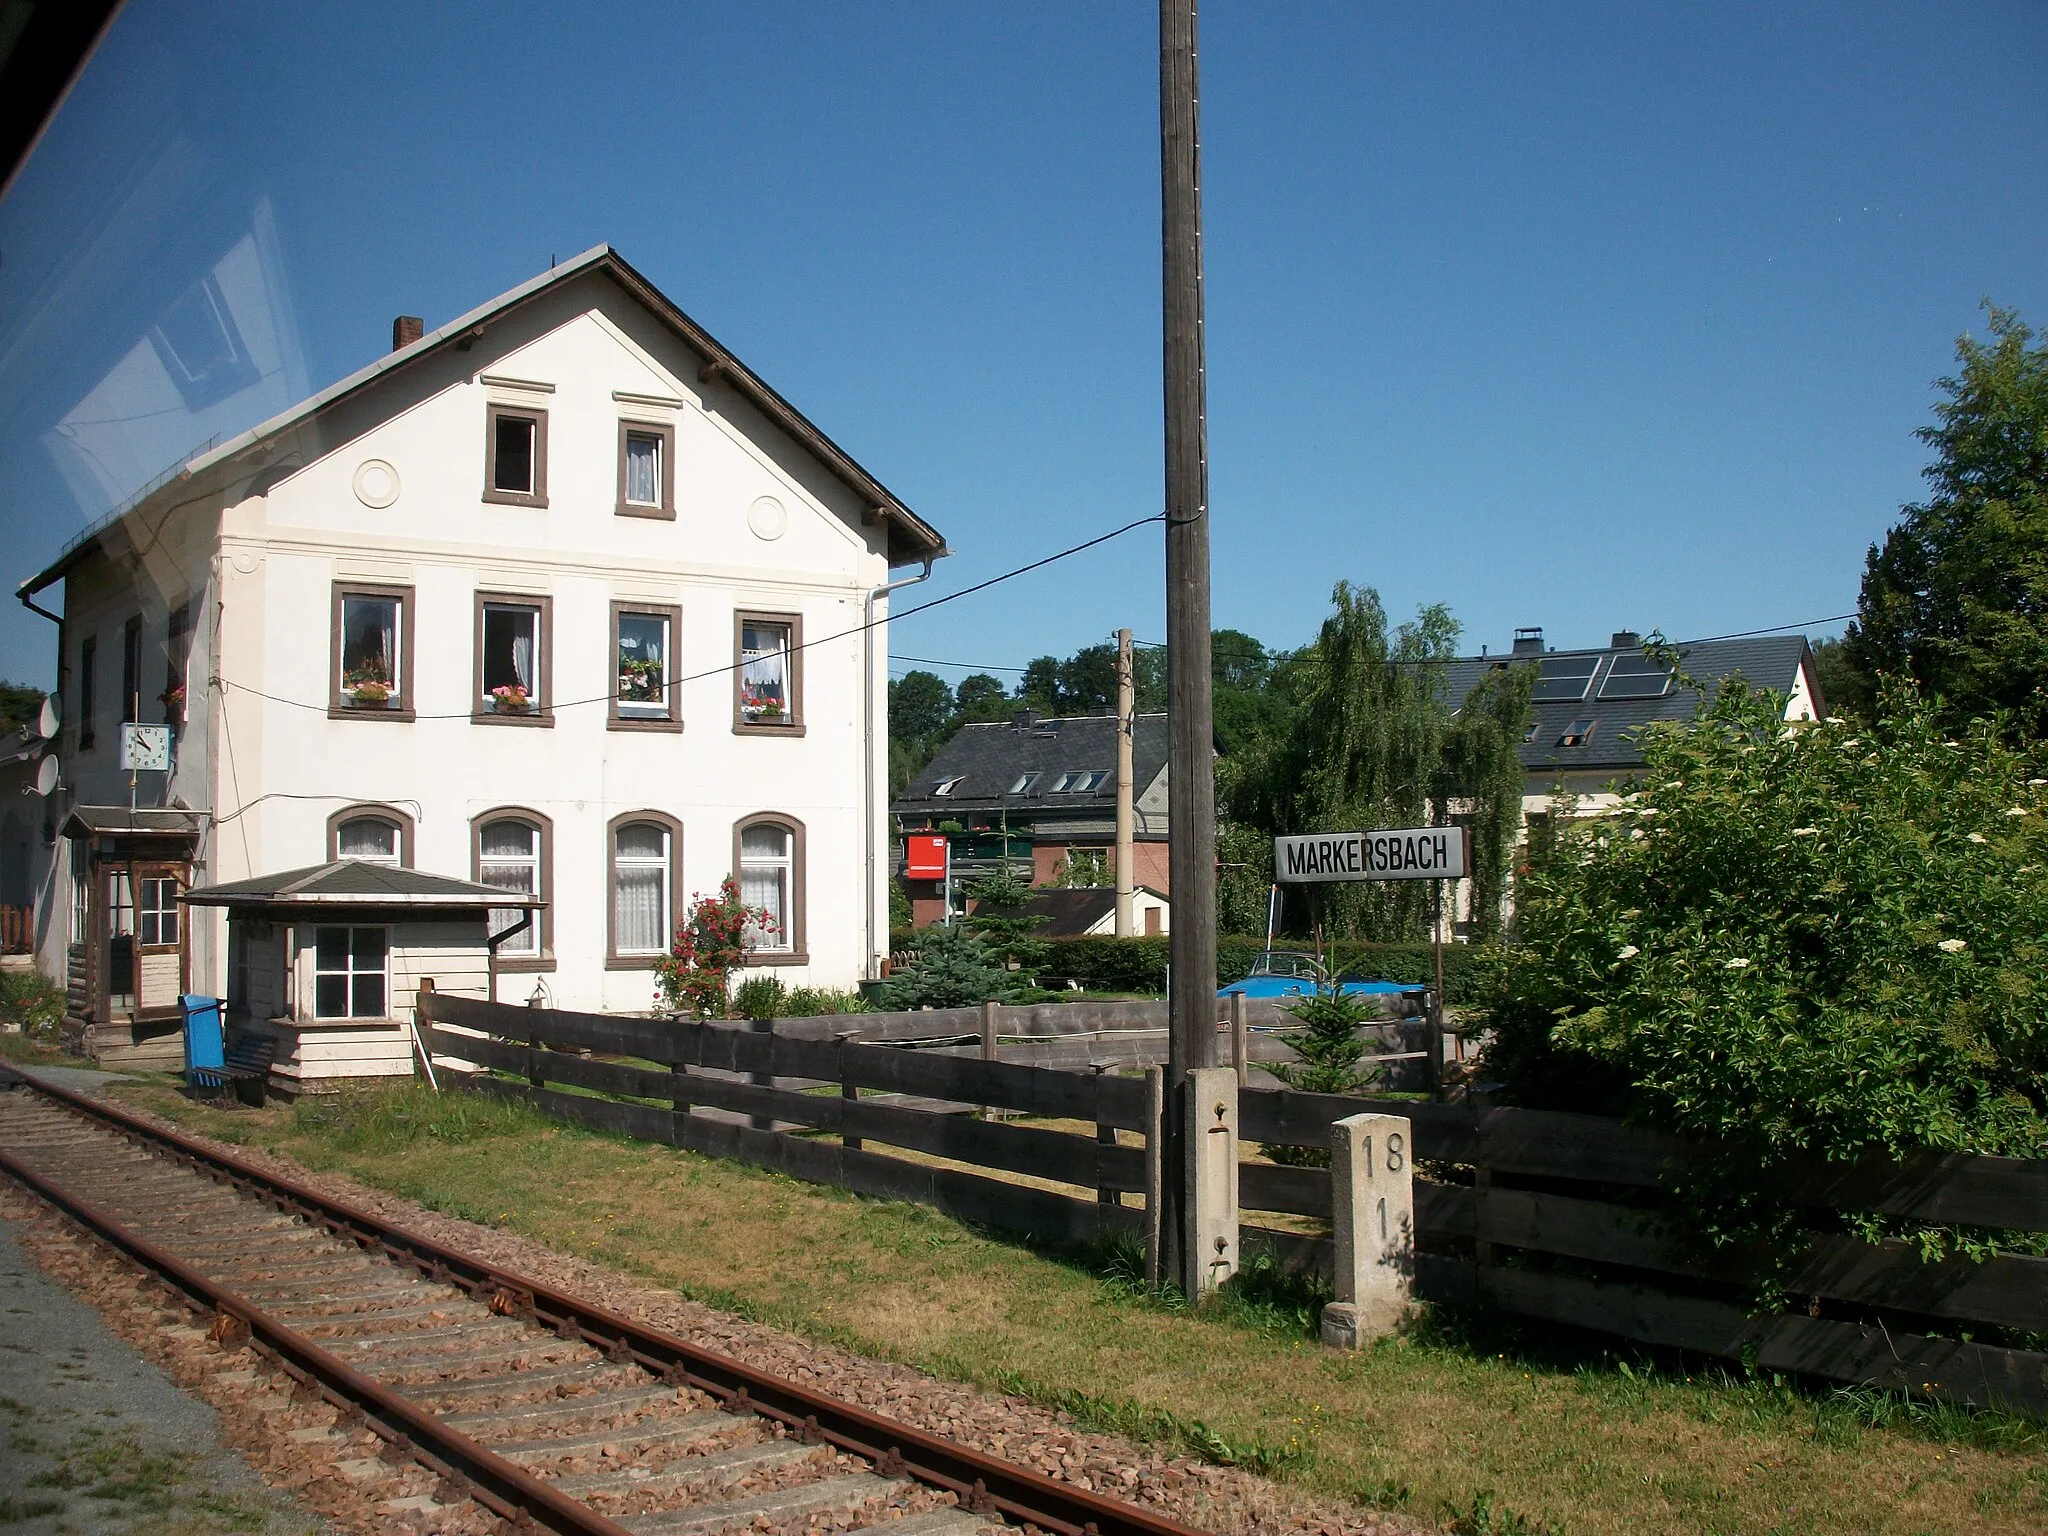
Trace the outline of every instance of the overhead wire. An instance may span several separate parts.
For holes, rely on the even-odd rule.
[[[960,600],[1081,553],[1147,525],[1163,521],[1166,514],[1158,513],[1135,519],[1115,529],[980,582],[917,605],[896,614],[877,618],[791,647],[789,655],[855,636],[894,621],[899,621]],[[276,695],[216,674],[210,681],[215,687],[230,688],[286,706],[324,713],[330,706]],[[734,673],[747,664],[743,659],[671,679],[662,686],[663,693],[689,683]],[[552,711],[610,702],[619,695],[610,691],[599,695],[548,704]],[[411,720],[455,719],[464,720],[475,718],[473,710],[458,712],[410,715]]]

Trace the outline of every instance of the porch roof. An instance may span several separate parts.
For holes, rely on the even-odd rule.
[[[62,826],[62,835],[69,837],[122,836],[198,836],[205,828],[207,814],[200,811],[176,808],[140,808],[132,810],[126,806],[78,805],[72,809]]]
[[[546,904],[540,897],[407,868],[357,859],[340,859],[329,863],[195,889],[181,896],[187,904],[242,909],[377,907],[477,913],[490,908],[540,908]]]

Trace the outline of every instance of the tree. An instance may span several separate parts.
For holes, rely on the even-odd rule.
[[[1272,677],[1274,658],[1258,640],[1240,631],[1226,628],[1213,631],[1211,647],[1213,688],[1219,693],[1227,690],[1254,691],[1263,690]]]
[[[31,725],[38,720],[45,695],[43,690],[32,686],[0,680],[0,728],[12,729]]]
[[[1059,665],[1058,688],[1060,708],[1063,713],[1086,713],[1115,707],[1118,693],[1116,657],[1116,647],[1112,644],[1098,644],[1081,649]]]
[[[655,972],[658,995],[665,1006],[676,1011],[686,1008],[697,1018],[722,1018],[728,1015],[730,974],[746,963],[748,929],[772,932],[776,923],[764,909],[744,905],[737,880],[729,875],[722,882],[717,896],[696,895],[668,953],[656,958]]]
[[[2006,710],[2011,728],[2029,739],[2048,734],[2048,457],[2048,342],[2037,345],[2016,312],[1986,303],[1991,339],[1985,343],[1965,334],[1957,342],[1958,373],[1938,381],[1937,423],[1916,433],[1936,451],[1924,474],[1932,489],[1926,502],[1905,506],[1903,519],[1868,554],[1857,619],[1844,637],[1845,658],[1866,677],[1910,676],[1938,699],[1938,707],[1951,724]]]
[[[892,736],[908,744],[925,742],[945,729],[954,713],[954,693],[943,679],[930,671],[914,670],[888,684],[889,729]]]
[[[1850,657],[1845,640],[1829,638],[1815,642],[1811,647],[1817,681],[1828,716],[1861,721],[1871,720],[1875,704],[1873,677]]]
[[[895,974],[881,987],[880,1005],[887,1011],[903,1011],[926,1007],[939,1008],[973,1006],[984,1001],[1013,1002],[1040,996],[1024,974],[1007,970],[984,941],[958,925],[933,927],[917,934],[918,961]]]
[[[958,716],[957,723],[979,723],[999,721],[1009,714],[1012,703],[1001,681],[986,673],[975,673],[963,679],[954,691]]]
[[[1652,726],[1642,737],[1646,767],[1616,815],[1560,820],[1550,854],[1536,860],[1518,888],[1518,940],[1497,974],[1487,1068],[1520,1104],[1633,1115],[1738,1149],[1767,1199],[1769,1170],[1802,1155],[1844,1162],[1876,1150],[1895,1157],[1923,1148],[2042,1157],[2048,1145],[2048,792],[2040,765],[1981,721],[1956,736],[1909,683],[1888,683],[1874,724],[1784,725],[1781,699],[1730,679],[1694,723]]]
[[[1025,667],[1018,689],[1018,699],[1047,715],[1059,715],[1061,704],[1060,675],[1060,660],[1050,655],[1036,658]]]

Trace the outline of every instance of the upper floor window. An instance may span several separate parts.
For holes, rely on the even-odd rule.
[[[191,634],[192,604],[188,602],[171,611],[167,624],[165,689],[158,699],[163,706],[165,722],[174,724],[182,722],[186,711],[186,683]]]
[[[352,859],[398,867],[413,866],[413,817],[395,806],[357,806],[335,812],[328,820],[328,859]]]
[[[543,897],[546,837],[542,820],[524,813],[511,815],[494,813],[477,823],[477,882],[502,890]],[[534,911],[530,925],[501,942],[497,951],[500,960],[534,959],[543,954],[545,909]],[[518,924],[523,908],[494,908],[489,911],[488,928],[491,935],[508,931]]]
[[[680,691],[674,680],[674,643],[680,627],[680,612],[678,608],[613,602],[612,609],[615,685],[610,713],[611,726],[677,730],[682,726]]]
[[[493,405],[487,411],[486,475],[484,499],[491,502],[538,507],[547,507],[547,411]]]
[[[744,905],[764,912],[767,920],[750,922],[745,935],[746,944],[757,960],[770,963],[801,958],[803,947],[803,910],[802,831],[800,825],[780,818],[763,816],[743,821],[736,829],[735,859]]]
[[[411,587],[334,584],[330,715],[412,719],[411,679],[413,596]]]
[[[140,718],[141,661],[142,655],[142,620],[139,615],[128,619],[123,632],[121,708],[120,720],[124,723],[138,722]]]
[[[801,621],[798,616],[742,612],[736,616],[737,646],[735,725],[736,731],[802,732],[801,664],[802,660]]]
[[[79,662],[77,706],[78,731],[77,739],[79,750],[91,749],[95,743],[96,687],[96,637],[86,636],[81,643]]]
[[[624,421],[620,423],[619,457],[618,514],[625,516],[674,518],[674,427],[666,425]]]
[[[475,702],[472,715],[481,720],[551,724],[549,693],[551,599],[479,593],[477,603]]]
[[[381,927],[322,927],[315,929],[314,1017],[319,1018],[386,1018],[388,1011],[388,976],[389,946],[387,930]]]

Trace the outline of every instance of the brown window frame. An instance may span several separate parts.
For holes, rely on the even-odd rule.
[[[415,587],[336,580],[332,585],[329,718],[367,719],[411,722],[415,717],[416,678],[414,673]],[[377,708],[349,703],[342,681],[343,617],[345,600],[353,597],[399,601],[399,671],[398,708]]]
[[[343,824],[359,819],[377,819],[395,824],[399,832],[399,866],[408,869],[414,868],[415,821],[411,814],[397,806],[379,802],[364,802],[348,806],[331,813],[327,819],[325,837],[326,862],[339,860],[339,830]]]
[[[802,614],[749,609],[736,611],[734,617],[734,656],[732,701],[734,734],[799,738],[805,734],[803,679]],[[786,625],[789,630],[790,639],[788,684],[790,705],[788,719],[784,723],[764,724],[747,718],[742,708],[743,654],[744,629],[749,622]]]
[[[547,409],[488,403],[486,417],[485,470],[482,499],[488,503],[546,509],[548,505],[547,486],[548,452],[548,413]],[[496,484],[498,422],[502,416],[533,420],[534,432],[532,491],[527,493],[499,490]]]
[[[95,715],[96,711],[97,635],[82,636],[79,657],[79,685],[77,711],[77,747],[81,752],[92,749],[96,743]]]
[[[676,428],[671,424],[622,418],[619,423],[616,516],[673,521],[676,517],[674,489]],[[626,493],[628,436],[636,434],[656,437],[660,442],[661,504],[628,502]]]
[[[633,731],[679,732],[684,729],[681,705],[681,688],[676,673],[683,610],[678,606],[618,600],[612,600],[610,607],[609,653],[607,673],[611,680],[607,727],[612,730]],[[664,619],[669,627],[666,663],[668,683],[665,716],[636,716],[621,714],[617,670],[621,617],[628,615],[650,616]]]
[[[534,726],[549,728],[554,726],[552,682],[552,596],[479,590],[474,595],[471,723],[504,726]],[[485,707],[483,700],[484,628],[486,609],[490,606],[523,608],[537,611],[538,651],[535,667],[536,698],[525,714],[501,713]]]
[[[668,921],[664,939],[669,939],[679,922],[682,903],[682,863],[684,823],[665,813],[647,808],[620,814],[607,821],[605,833],[606,854],[604,899],[606,940],[606,970],[652,970],[661,956],[668,951],[666,941],[661,951],[620,955],[616,943],[616,833],[626,825],[643,822],[663,825],[669,833]]]
[[[534,827],[539,835],[538,895],[544,905],[535,913],[535,925],[539,930],[538,954],[526,956],[500,956],[496,965],[501,973],[553,972],[557,967],[553,941],[554,828],[552,820],[542,812],[516,805],[495,807],[472,817],[470,834],[472,879],[482,884],[481,832],[489,824],[505,821],[524,822]]]
[[[807,836],[804,822],[790,814],[769,811],[750,815],[734,823],[732,839],[732,870],[736,880],[741,878],[743,833],[748,829],[762,825],[774,825],[787,830],[792,836],[791,863],[789,949],[773,951],[748,951],[745,967],[809,964],[807,929]]]

